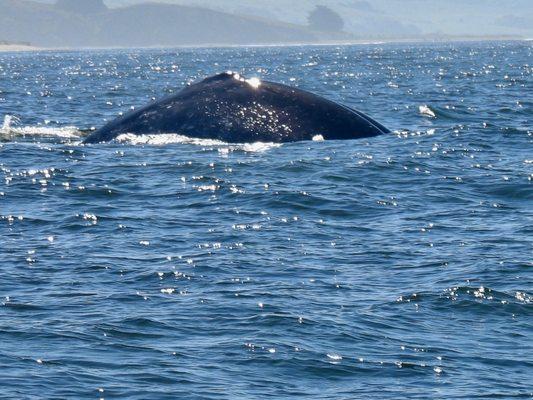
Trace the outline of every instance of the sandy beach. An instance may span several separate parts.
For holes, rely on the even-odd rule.
[[[39,50],[40,48],[32,46],[27,45],[15,44],[0,44],[0,52],[11,52],[28,51],[32,51]]]
[[[304,43],[293,43],[245,44],[233,45],[222,43],[209,43],[171,46],[163,45],[146,46],[138,47],[118,46],[102,47],[98,46],[94,47],[42,47],[20,44],[0,44],[0,52],[44,51],[45,50],[70,51],[125,49],[168,49],[191,48],[226,48],[233,47],[237,48],[242,47],[279,47],[302,46],[330,46],[383,44],[402,43],[434,43],[457,42],[467,41],[471,42],[484,41],[512,41],[533,40],[519,37],[493,36],[495,37],[468,37],[459,36],[455,37],[448,37],[440,39],[430,38],[380,39],[375,39],[338,41],[327,41]]]

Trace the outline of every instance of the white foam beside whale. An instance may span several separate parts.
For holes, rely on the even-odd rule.
[[[5,115],[1,126],[0,127],[0,139],[7,140],[13,140],[18,137],[31,136],[56,137],[67,139],[81,139],[81,133],[79,129],[73,126],[56,127],[52,126],[25,126],[19,125],[21,121],[19,118],[13,115]]]

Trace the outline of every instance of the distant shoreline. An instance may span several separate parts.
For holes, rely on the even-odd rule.
[[[41,49],[39,48],[34,46],[22,44],[0,44],[0,52],[13,52],[32,51],[36,51]]]
[[[0,44],[0,53],[7,52],[26,52],[49,51],[80,51],[103,50],[110,50],[143,49],[147,50],[154,49],[176,49],[207,48],[231,48],[254,47],[280,47],[313,46],[341,46],[360,45],[399,44],[406,43],[420,44],[441,43],[468,42],[514,41],[531,41],[531,39],[521,37],[517,37],[495,36],[497,37],[461,37],[431,38],[382,39],[353,40],[309,43],[282,43],[260,44],[198,44],[167,46],[156,45],[139,47],[123,46],[97,47],[41,47],[23,44]]]

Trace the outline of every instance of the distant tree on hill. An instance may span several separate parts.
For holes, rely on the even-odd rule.
[[[310,14],[308,18],[308,24],[310,28],[317,31],[334,32],[341,32],[344,27],[344,22],[342,18],[338,13],[326,6],[318,5]]]
[[[57,0],[56,4],[56,8],[58,8],[70,12],[81,14],[89,14],[93,13],[106,12],[107,8],[103,0]]]

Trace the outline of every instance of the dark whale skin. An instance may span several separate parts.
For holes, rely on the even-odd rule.
[[[273,142],[277,143],[310,140],[319,135],[325,140],[340,140],[370,137],[389,132],[384,126],[360,112],[306,91],[285,85],[256,79],[247,80],[235,73],[227,72],[210,77],[187,87],[178,93],[149,104],[137,110],[132,111],[110,122],[85,138],[84,143],[95,143],[111,141],[121,134],[129,133],[138,135],[147,134],[176,133],[194,138],[215,139],[230,143]]]

